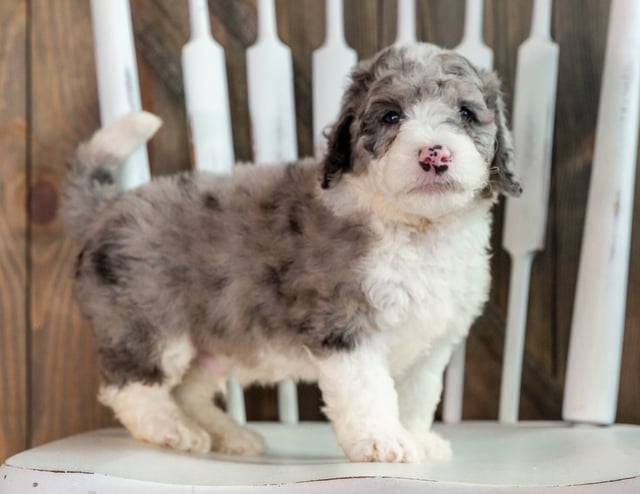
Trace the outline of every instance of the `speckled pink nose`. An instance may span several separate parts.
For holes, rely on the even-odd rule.
[[[436,175],[440,175],[448,169],[450,164],[452,154],[449,149],[436,143],[435,145],[423,147],[419,152],[418,156],[418,160],[421,167],[425,172],[429,172],[434,171]]]

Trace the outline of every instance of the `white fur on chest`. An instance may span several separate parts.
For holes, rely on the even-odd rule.
[[[376,311],[375,321],[389,349],[388,357],[392,375],[398,376],[420,357],[429,353],[434,344],[452,344],[460,340],[467,332],[471,323],[479,314],[487,298],[490,280],[488,247],[490,231],[488,212],[479,211],[439,224],[432,225],[422,234],[403,228],[381,228],[381,239],[366,260],[363,288],[370,302]]]

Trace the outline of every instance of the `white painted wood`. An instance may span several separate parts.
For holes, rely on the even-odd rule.
[[[234,378],[230,377],[227,382],[226,410],[232,418],[233,418],[240,424],[246,424],[246,412],[244,400],[244,393],[242,388]]]
[[[258,35],[256,43],[247,49],[247,73],[249,109],[252,123],[252,132],[254,161],[261,164],[273,164],[297,160],[298,156],[295,122],[295,111],[292,62],[290,49],[279,40],[277,33],[274,0],[258,0]]]
[[[210,26],[208,5],[206,0],[189,0],[189,12],[191,31],[191,37],[182,49],[182,64],[186,106],[193,163],[195,169],[208,171],[219,174],[233,174],[234,160],[224,50],[212,37]],[[240,423],[246,422],[243,391],[232,377],[227,383],[227,409],[230,415]]]
[[[206,0],[189,0],[189,12],[191,27],[191,37],[182,50],[182,63],[186,109],[188,118],[194,167],[218,173],[231,174],[233,169],[234,157],[229,107],[225,57],[222,47],[213,39],[210,28],[209,13]]]
[[[506,328],[507,328],[503,354],[503,364],[500,389],[499,420],[504,423],[514,423],[518,420],[523,357],[525,342],[525,332],[531,271],[534,253],[530,252],[512,258]]]
[[[464,391],[464,376],[466,360],[466,341],[463,340],[454,350],[450,361],[446,369],[444,376],[444,387],[442,401],[442,420],[448,424],[454,424],[460,422],[462,418]]]
[[[454,49],[459,53],[467,58],[477,67],[487,70],[493,70],[493,51],[483,43],[483,0],[467,0],[465,6],[465,21],[462,42]],[[466,353],[466,339],[454,350],[451,360],[446,370],[444,378],[443,409],[443,422],[448,423],[458,423],[462,418],[462,412],[464,393],[464,376]]]
[[[507,198],[503,238],[503,245],[512,257],[512,269],[502,376],[499,420],[503,422],[515,422],[518,417],[520,387],[531,265],[534,253],[544,249],[550,179],[559,48],[550,38],[551,14],[551,0],[535,0],[530,37],[519,47],[515,88],[513,135],[515,151],[516,169],[521,179],[524,191],[520,198]]]
[[[297,423],[299,419],[298,408],[297,389],[296,384],[293,380],[288,379],[278,383],[278,408],[280,421],[287,424],[293,424]]]
[[[416,13],[415,0],[398,0],[397,9],[398,7],[397,18],[397,30],[395,44],[410,44],[416,42]]]
[[[242,458],[216,454],[189,454],[150,445],[131,439],[123,429],[104,429],[74,436],[39,447],[8,459],[0,472],[0,493],[33,491],[33,482],[39,482],[37,492],[85,493],[90,492],[197,492],[293,492],[404,492],[467,493],[512,492],[516,486],[519,493],[576,492],[638,492],[640,485],[640,427],[628,426],[571,428],[562,423],[532,422],[511,426],[488,422],[466,422],[452,426],[438,427],[438,432],[451,440],[456,454],[451,461],[422,463],[417,465],[397,464],[348,463],[339,449],[327,423],[304,423],[293,426],[269,423],[255,423],[250,426],[265,436],[268,452],[265,457]]]
[[[292,59],[290,49],[278,39],[274,0],[258,0],[258,35],[256,43],[247,50],[247,70],[249,107],[252,125],[254,161],[259,164],[265,165],[296,161],[298,157],[295,121],[295,112]],[[279,385],[278,396],[282,401],[279,405],[282,420],[289,421],[297,417],[297,391],[294,383],[285,381]]]
[[[334,121],[338,115],[342,97],[348,81],[348,75],[357,61],[357,53],[347,45],[344,35],[343,6],[343,0],[326,0],[326,36],[324,44],[312,53],[312,91],[314,148],[315,156],[319,158],[324,154],[326,147],[326,140],[323,133]]]
[[[638,130],[640,75],[640,4],[637,0],[613,0],[610,14],[593,163],[571,332],[563,412],[563,418],[571,421],[608,424],[615,420],[625,316],[625,311]]]
[[[454,49],[459,53],[467,58],[476,66],[488,70],[493,70],[493,50],[484,43],[483,32],[483,20],[484,4],[483,0],[466,0],[465,9],[465,20],[463,36],[461,43]]]
[[[127,113],[141,109],[141,102],[129,4],[128,0],[91,0],[91,8],[98,92],[101,122],[103,126]],[[150,175],[146,146],[142,146],[130,157],[125,165],[119,170],[118,179],[120,186],[124,189],[131,189],[149,181]]]

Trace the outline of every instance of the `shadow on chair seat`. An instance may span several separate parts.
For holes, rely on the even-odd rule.
[[[348,463],[342,454],[327,423],[311,423],[292,425],[255,422],[252,427],[264,435],[269,450],[265,457],[241,458],[215,454],[198,455],[173,451],[132,440],[123,429],[104,429],[77,435],[41,446],[9,458],[0,470],[0,493],[27,492],[38,486],[38,493],[57,492],[73,493],[100,492],[136,493],[141,492],[182,493],[237,492],[398,492],[461,493],[508,492],[518,485],[518,493],[557,492],[640,492],[640,427],[620,425],[609,427],[570,427],[563,423],[525,422],[510,426],[489,422],[466,422],[461,424],[441,426],[436,429],[452,441],[455,453],[453,461],[424,463],[419,465]]]

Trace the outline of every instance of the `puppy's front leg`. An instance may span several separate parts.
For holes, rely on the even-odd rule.
[[[401,423],[410,431],[420,444],[426,457],[432,459],[444,460],[450,458],[452,454],[450,442],[431,430],[434,414],[441,397],[443,386],[443,376],[444,370],[450,359],[453,346],[448,343],[443,343],[434,347],[431,352],[413,365],[397,382],[397,386],[399,398],[399,410]]]
[[[326,405],[324,411],[332,423],[338,442],[350,460],[364,462],[419,462],[422,458],[422,450],[400,423],[398,413],[398,402],[393,380],[389,372],[385,354],[381,349],[363,343],[353,350],[339,351],[326,358],[317,359],[319,384]]]

